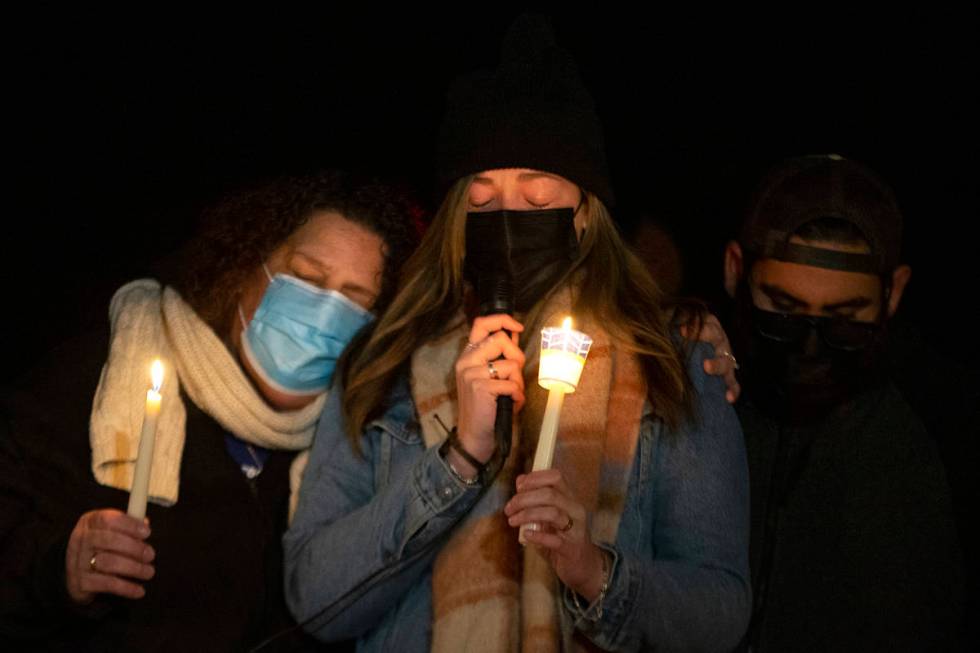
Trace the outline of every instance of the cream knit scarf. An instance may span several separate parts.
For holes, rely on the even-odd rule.
[[[172,506],[178,498],[181,459],[185,437],[186,410],[180,395],[181,384],[192,401],[228,431],[250,443],[273,449],[300,450],[309,448],[326,395],[297,411],[277,412],[265,403],[225,345],[172,288],[163,288],[155,280],[141,279],[119,288],[110,304],[111,337],[109,354],[95,394],[90,422],[93,473],[98,483],[126,491],[130,490],[153,358],[163,360],[165,372],[149,490],[150,501]],[[306,456],[299,456],[291,471],[291,483],[295,491]]]
[[[559,583],[548,561],[532,546],[521,548],[516,530],[507,524],[501,508],[513,494],[516,475],[530,468],[548,393],[537,385],[538,336],[529,338],[525,371],[527,402],[515,425],[513,453],[491,487],[454,532],[438,556],[433,571],[433,612],[432,651],[443,652],[588,651],[595,647],[579,635],[561,612]],[[646,390],[636,357],[614,349],[607,334],[594,322],[584,322],[576,327],[595,338],[578,390],[565,398],[555,459],[576,498],[585,505],[591,516],[590,528],[593,541],[614,542],[625,500]],[[457,417],[454,363],[467,341],[468,328],[461,316],[457,327],[412,355],[412,391],[427,446],[437,446],[445,436],[434,415],[453,425]],[[569,310],[567,301],[554,301],[545,309],[543,325],[558,325]]]

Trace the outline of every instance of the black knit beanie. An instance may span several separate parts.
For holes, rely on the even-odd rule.
[[[460,178],[480,171],[503,168],[529,168],[557,174],[594,193],[607,206],[613,206],[614,197],[608,173],[601,125],[592,100],[569,53],[557,46],[552,29],[542,16],[523,15],[512,24],[504,38],[500,63],[496,70],[476,71],[457,79],[448,93],[447,109],[438,140],[436,156],[437,181],[442,192]]]

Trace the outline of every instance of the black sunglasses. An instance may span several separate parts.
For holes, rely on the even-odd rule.
[[[827,345],[836,349],[847,351],[856,351],[869,346],[879,326],[876,322],[860,322],[838,317],[829,317],[782,313],[767,311],[753,306],[755,326],[760,335],[779,342],[788,343],[799,343],[809,336],[812,330],[816,330]]]

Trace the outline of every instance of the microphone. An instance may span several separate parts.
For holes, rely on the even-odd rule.
[[[513,314],[515,301],[513,282],[509,273],[505,270],[499,268],[479,275],[477,282],[477,293],[479,301],[479,312],[481,316],[493,314]],[[496,472],[502,467],[510,452],[513,416],[513,398],[508,396],[498,396],[497,401],[494,430],[497,450],[500,454],[496,465]],[[510,331],[503,331],[510,337]]]

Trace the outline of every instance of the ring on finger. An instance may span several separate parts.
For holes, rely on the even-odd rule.
[[[89,561],[89,568],[91,572],[98,573],[97,562],[97,552],[94,552]]]
[[[499,379],[499,374],[494,365],[494,361],[488,361],[487,364],[489,376],[490,378],[495,380]]]
[[[734,369],[738,370],[740,367],[736,359],[732,353],[726,350],[722,350],[724,351],[719,352],[719,355],[724,358],[730,358],[732,362]]]
[[[573,526],[574,522],[572,517],[568,514],[568,521],[563,527],[558,530],[561,532],[566,532],[570,530]]]
[[[480,348],[485,341],[483,340],[476,342],[468,342],[464,348],[463,353],[465,354],[476,350]]]

